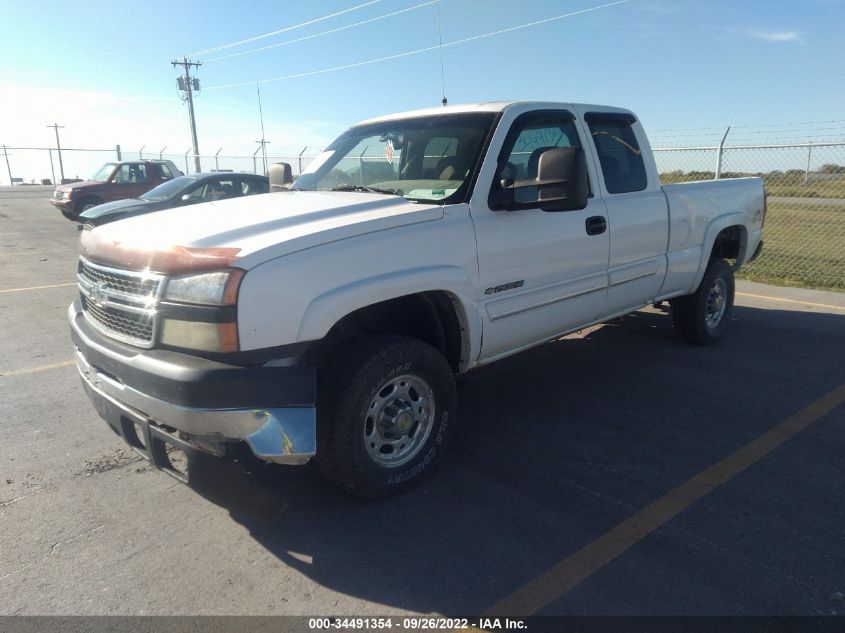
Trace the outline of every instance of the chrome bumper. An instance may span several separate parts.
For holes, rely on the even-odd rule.
[[[199,408],[172,403],[138,390],[124,383],[90,363],[78,344],[75,353],[77,367],[87,394],[97,410],[116,432],[129,441],[121,429],[120,417],[173,429],[196,440],[201,447],[204,440],[211,443],[245,441],[258,458],[281,464],[303,464],[316,454],[316,412],[314,406],[227,408]],[[83,333],[76,331],[74,338],[84,337]],[[71,309],[71,322],[73,327],[75,315]]]

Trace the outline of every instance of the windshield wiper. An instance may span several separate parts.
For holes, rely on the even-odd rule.
[[[383,189],[360,185],[341,184],[330,189],[330,191],[351,192],[366,192],[393,195],[402,195],[394,189]]]

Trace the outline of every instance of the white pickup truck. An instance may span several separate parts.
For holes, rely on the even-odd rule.
[[[168,458],[167,446],[222,455],[236,443],[245,442],[257,457],[276,463],[299,464],[315,458],[327,478],[354,495],[372,498],[403,490],[426,476],[441,459],[457,419],[455,376],[592,324],[603,322],[664,300],[670,300],[676,329],[693,344],[717,342],[729,322],[734,294],[733,272],[759,253],[766,208],[762,179],[747,178],[662,186],[643,127],[632,112],[614,107],[561,103],[509,102],[447,107],[393,115],[363,122],[343,133],[284,191],[164,211],[82,231],[78,269],[79,298],[68,310],[82,383],[99,413],[117,433],[159,467],[178,474]]]

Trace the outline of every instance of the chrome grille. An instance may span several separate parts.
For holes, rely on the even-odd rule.
[[[142,347],[152,347],[155,342],[157,305],[164,285],[165,276],[153,273],[111,268],[80,258],[77,275],[83,310],[88,321],[108,336]]]
[[[102,307],[95,304],[83,295],[82,300],[82,305],[86,315],[103,329],[112,334],[142,342],[151,342],[153,338],[153,327],[154,315],[150,314],[146,315],[126,312],[106,306]]]
[[[160,277],[154,277],[144,278],[138,273],[108,269],[99,266],[95,267],[85,260],[80,258],[79,267],[79,274],[92,284],[101,282],[106,284],[107,289],[129,296],[136,296],[140,295],[145,297],[154,296],[160,282]]]

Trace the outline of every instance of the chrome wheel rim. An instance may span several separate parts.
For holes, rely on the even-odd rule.
[[[409,375],[401,375],[390,380],[381,386],[372,398],[365,415],[363,430],[364,445],[369,456],[379,466],[393,468],[405,464],[419,453],[432,431],[435,407],[435,401],[433,391],[426,381],[417,376]]]
[[[720,278],[715,280],[708,293],[705,314],[705,322],[709,330],[712,330],[718,326],[723,318],[727,308],[727,286],[724,280]]]

